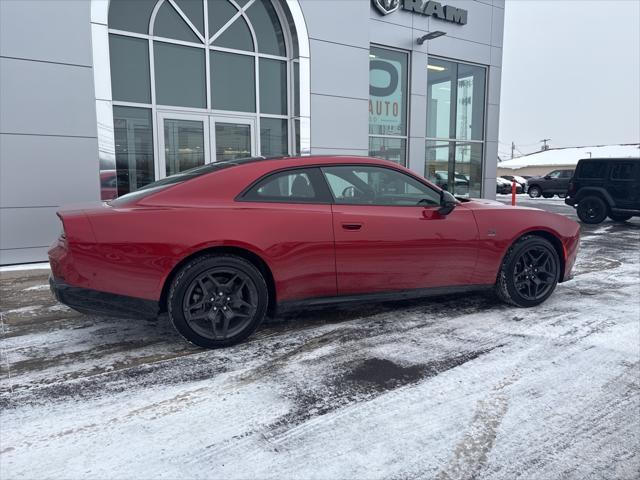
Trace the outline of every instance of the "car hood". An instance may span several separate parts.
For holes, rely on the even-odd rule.
[[[539,211],[544,211],[537,208],[517,206],[513,206],[494,200],[478,198],[473,198],[471,199],[466,199],[460,204],[465,208],[473,210],[511,210],[528,211],[532,210]]]

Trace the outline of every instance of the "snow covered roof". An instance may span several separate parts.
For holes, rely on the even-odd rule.
[[[518,169],[525,167],[545,166],[574,165],[581,159],[588,158],[618,158],[640,157],[640,144],[627,144],[623,145],[607,145],[578,147],[556,148],[538,152],[514,159],[505,161],[498,164],[498,168]]]

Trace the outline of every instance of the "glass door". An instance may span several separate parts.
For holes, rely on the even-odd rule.
[[[210,122],[211,134],[211,145],[214,155],[215,161],[224,161],[255,156],[256,155],[255,140],[255,122],[253,118],[223,117],[211,117]]]
[[[172,175],[202,165],[211,161],[209,130],[209,118],[205,115],[182,114],[163,112],[158,112],[159,133],[159,178]]]
[[[158,178],[162,178],[179,173],[185,170],[213,162],[230,160],[255,156],[257,150],[256,146],[255,123],[254,118],[210,116],[212,115],[164,112],[158,112],[158,144],[159,148],[158,171]]]

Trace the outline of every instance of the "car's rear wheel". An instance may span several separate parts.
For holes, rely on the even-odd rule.
[[[548,240],[537,236],[526,236],[521,238],[511,246],[505,257],[496,282],[496,292],[499,298],[505,302],[520,307],[533,307],[545,301],[555,289],[560,276],[560,261],[556,250]]]
[[[566,193],[560,193],[559,192],[558,197],[562,199],[566,198]]]
[[[607,216],[607,207],[604,201],[600,197],[594,196],[587,196],[579,201],[577,208],[577,215],[581,221],[587,224],[598,224],[605,220]]]
[[[538,186],[533,186],[529,187],[528,193],[531,198],[537,198],[541,196],[542,195],[542,191],[540,187]]]
[[[611,220],[618,222],[624,222],[632,218],[632,215],[618,214],[616,214],[612,213],[608,215]]]
[[[171,285],[167,299],[169,317],[176,330],[187,340],[196,345],[207,348],[216,348],[229,346],[240,342],[252,334],[262,321],[266,313],[268,302],[268,289],[263,276],[255,266],[243,258],[231,255],[208,255],[195,259],[184,266],[177,274]]]

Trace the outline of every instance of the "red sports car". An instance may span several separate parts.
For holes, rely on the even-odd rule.
[[[52,270],[51,287],[58,300],[81,312],[123,315],[154,316],[165,310],[177,331],[194,344],[211,348],[232,345],[248,337],[266,316],[279,309],[329,303],[384,300],[492,288],[502,300],[522,308],[538,305],[549,297],[558,283],[569,279],[579,244],[579,225],[562,216],[535,209],[510,207],[493,201],[457,199],[407,169],[387,161],[363,157],[306,157],[269,159],[255,158],[208,164],[159,181],[110,202],[64,208],[57,212],[63,223],[63,233],[48,252]]]

